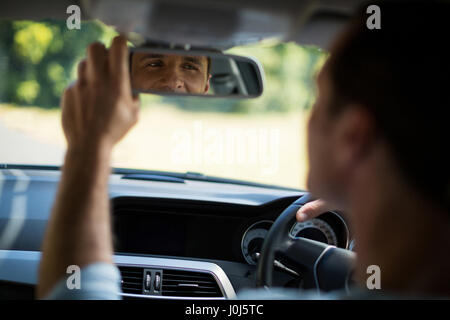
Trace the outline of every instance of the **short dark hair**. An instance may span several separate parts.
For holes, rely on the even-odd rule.
[[[330,108],[332,113],[337,113],[351,103],[357,103],[367,108],[375,119],[377,131],[388,143],[399,168],[407,179],[444,209],[450,211],[450,194],[449,121],[446,116],[450,103],[449,79],[450,75],[450,54],[446,47],[449,39],[449,29],[450,5],[441,1],[426,0],[408,2],[404,1],[369,3],[379,5],[381,14],[381,29],[369,29],[366,24],[369,15],[366,11],[368,5],[361,8],[350,24],[342,39],[331,54],[327,65],[333,89],[333,104]]]

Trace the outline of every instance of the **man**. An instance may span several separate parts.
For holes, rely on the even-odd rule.
[[[321,296],[303,293],[274,290],[270,292],[246,291],[239,296],[244,299],[289,299],[322,298],[327,299],[364,298],[450,298],[450,288],[450,172],[449,167],[447,110],[450,105],[450,99],[447,91],[450,62],[447,51],[442,44],[449,32],[447,21],[450,10],[449,4],[437,1],[419,2],[378,3],[381,10],[381,29],[369,29],[367,25],[368,15],[364,7],[331,48],[331,54],[317,78],[318,96],[308,124],[308,139],[309,161],[308,188],[314,196],[321,198],[302,207],[297,214],[297,220],[304,221],[325,211],[338,208],[345,211],[355,238],[357,258],[355,272],[356,287],[350,292],[336,292]],[[368,290],[367,283],[369,266],[379,266],[381,290]]]
[[[393,5],[379,4],[382,14],[382,29],[367,29],[367,13],[362,10],[332,47],[330,56],[318,78],[319,94],[308,125],[309,172],[308,187],[315,196],[324,199],[331,208],[340,208],[347,212],[356,241],[357,254],[356,279],[360,287],[365,287],[368,266],[377,265],[381,271],[381,286],[383,295],[391,293],[396,297],[421,296],[450,297],[450,212],[450,159],[446,150],[448,143],[447,122],[444,112],[450,103],[447,91],[450,62],[447,51],[440,49],[447,26],[446,19],[450,12],[448,5],[428,0],[426,5],[409,4]],[[68,264],[92,265],[99,261],[108,264],[111,258],[109,224],[106,199],[107,159],[115,138],[123,135],[127,130],[114,131],[112,126],[105,126],[102,131],[90,127],[97,143],[81,143],[86,139],[70,139],[75,129],[84,126],[84,122],[75,122],[74,126],[66,123],[69,148],[59,194],[45,243],[38,292],[43,296],[60,280]],[[128,91],[124,89],[108,101],[103,102],[102,95],[108,85],[117,85],[104,78],[105,84],[96,77],[106,74],[100,69],[95,69],[88,56],[86,69],[97,71],[89,75],[101,85],[99,91],[80,88],[65,94],[62,107],[86,117],[90,108],[106,108],[106,103],[112,104],[114,113],[107,118],[119,120],[120,128],[128,128],[132,122],[114,115],[120,110],[126,115],[135,108],[135,102]],[[84,176],[71,150],[80,150],[79,145],[94,152],[93,158],[79,152],[88,162]],[[76,210],[68,206],[69,199],[76,197]],[[246,298],[264,297],[256,292]],[[105,48],[94,51],[103,57]],[[332,295],[328,298],[345,298],[345,295]],[[72,223],[72,228],[64,227],[63,222]],[[108,59],[95,58],[100,62]],[[78,242],[67,238],[76,237]],[[293,297],[280,295],[276,298]],[[87,91],[89,99],[83,98]],[[109,122],[97,120],[104,125]],[[300,299],[307,296],[297,295]]]
[[[450,31],[445,19],[450,13],[448,4],[430,1],[426,6],[422,3],[381,4],[381,30],[372,30],[366,27],[367,15],[362,12],[332,47],[330,56],[318,78],[319,95],[309,123],[309,158],[310,164],[308,188],[316,196],[321,198],[298,211],[297,219],[303,221],[331,208],[343,209],[347,213],[356,239],[357,255],[356,278],[361,287],[365,287],[368,276],[367,269],[370,265],[378,265],[381,271],[381,286],[384,293],[438,297],[450,297],[450,255],[450,188],[447,121],[445,115],[450,104],[447,86],[450,67],[448,56],[442,45],[442,36]]]
[[[134,52],[131,58],[131,75],[132,85],[135,90],[182,93],[201,94],[206,94],[210,87],[210,77],[211,79],[210,69],[211,59],[205,56],[194,56],[170,54],[142,53]]]

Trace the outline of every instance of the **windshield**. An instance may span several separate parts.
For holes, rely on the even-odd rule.
[[[251,56],[259,60],[265,70],[265,83],[264,94],[256,99],[242,99],[183,97],[166,97],[154,95],[141,95],[142,108],[139,122],[115,148],[112,163],[113,167],[179,172],[199,172],[207,175],[305,189],[307,163],[306,150],[306,121],[315,96],[314,76],[326,57],[326,53],[314,47],[304,47],[291,43],[264,42],[255,45],[232,48],[228,53]],[[116,33],[113,29],[98,22],[83,22],[80,29],[68,30],[65,21],[20,21],[2,20],[0,27],[0,163],[40,165],[62,165],[66,144],[61,125],[60,98],[64,88],[76,78],[77,64],[84,56],[87,45],[97,40],[108,46]]]

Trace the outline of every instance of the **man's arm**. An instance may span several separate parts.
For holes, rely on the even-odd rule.
[[[65,90],[62,101],[62,122],[68,145],[59,188],[44,239],[37,291],[37,298],[44,298],[57,283],[66,276],[67,267],[71,265],[82,267],[98,262],[113,263],[112,258],[113,253],[108,193],[108,181],[110,170],[110,158],[113,147],[128,131],[136,122],[139,109],[139,101],[132,96],[128,68],[128,53],[125,37],[116,37],[108,51],[102,44],[96,43],[88,47],[86,60],[80,63],[77,83]]]

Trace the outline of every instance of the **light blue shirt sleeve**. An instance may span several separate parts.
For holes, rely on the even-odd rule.
[[[61,279],[55,286],[50,293],[45,299],[48,300],[117,300],[121,299],[121,279],[120,272],[116,266],[108,263],[93,263],[80,269],[80,288],[69,289],[67,282],[68,277]]]

